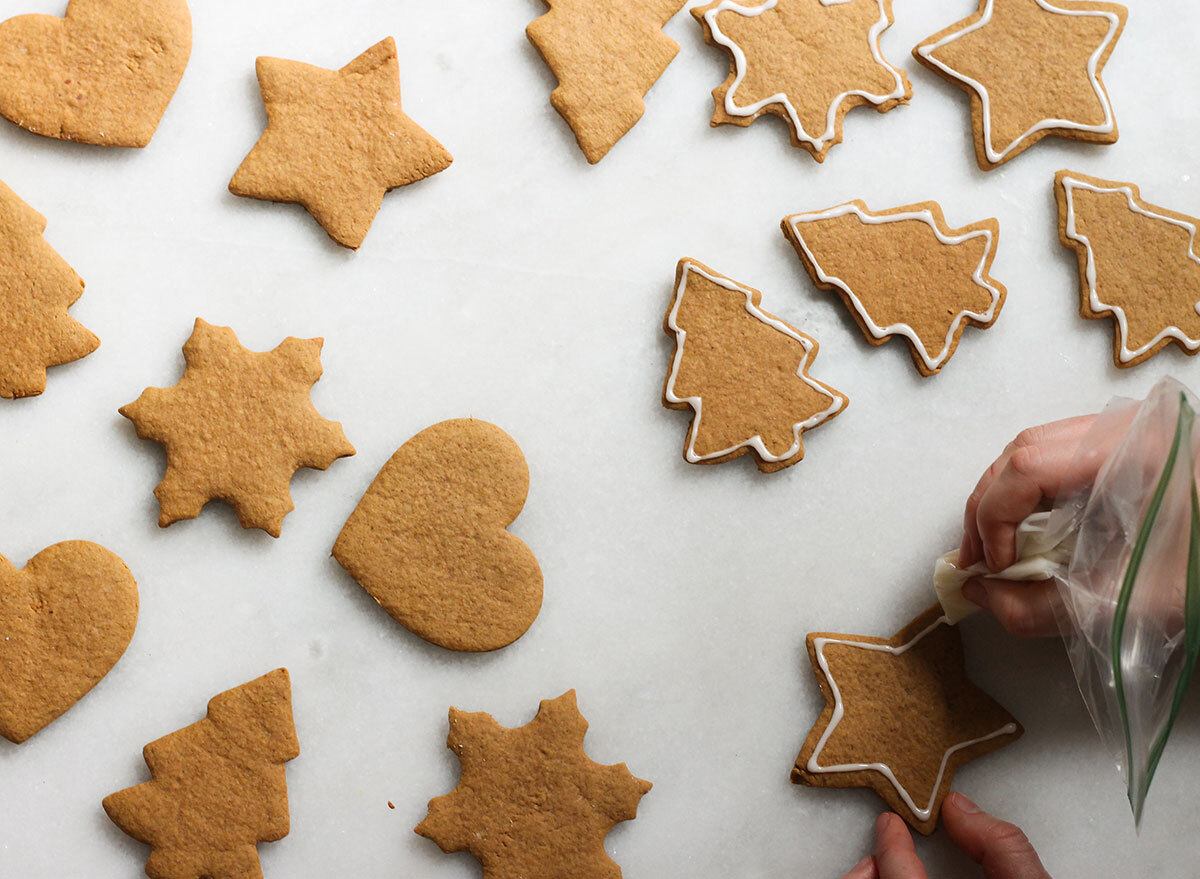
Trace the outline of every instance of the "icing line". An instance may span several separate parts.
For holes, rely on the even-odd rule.
[[[1090,82],[1104,112],[1104,121],[1098,125],[1090,125],[1063,119],[1044,119],[1036,123],[1015,139],[1003,151],[997,151],[992,143],[991,128],[990,96],[983,84],[973,78],[950,67],[932,56],[936,50],[985,26],[991,21],[995,0],[987,0],[983,15],[977,22],[932,44],[917,46],[917,53],[950,76],[970,86],[978,95],[982,104],[982,124],[985,153],[992,164],[998,164],[1023,141],[1036,132],[1048,129],[1067,129],[1108,134],[1114,130],[1115,126],[1111,104],[1097,73],[1099,60],[1113,39],[1120,25],[1120,18],[1116,13],[1098,10],[1066,9],[1055,6],[1047,0],[1034,0],[1046,12],[1072,16],[1091,16],[1108,18],[1110,24],[1104,40],[1089,58],[1087,69]]]
[[[1174,339],[1190,351],[1200,350],[1200,340],[1192,339],[1179,327],[1170,325],[1153,337],[1151,341],[1133,350],[1129,349],[1128,324],[1124,308],[1105,303],[1099,298],[1094,250],[1088,238],[1077,231],[1074,207],[1074,190],[1078,188],[1098,193],[1121,193],[1126,197],[1131,211],[1149,218],[1160,220],[1185,229],[1189,232],[1188,258],[1200,265],[1200,257],[1195,253],[1196,225],[1156,213],[1139,206],[1130,185],[1100,187],[1069,176],[1064,176],[1061,181],[1067,206],[1066,227],[1067,237],[1084,245],[1086,252],[1085,275],[1089,290],[1089,306],[1094,313],[1110,313],[1118,323],[1120,350],[1118,356],[1121,363],[1127,363],[1143,355],[1165,339]],[[1200,301],[1193,307],[1200,315]]]
[[[998,737],[1017,732],[1017,725],[1011,722],[984,736],[954,745],[945,751],[926,808],[918,807],[907,790],[902,786],[890,768],[884,763],[856,763],[821,766],[817,763],[819,755],[844,715],[844,707],[839,689],[831,673],[823,651],[826,643],[843,644],[900,656],[940,625],[949,623],[945,616],[941,616],[908,642],[898,647],[889,645],[834,638],[817,638],[813,640],[814,650],[820,667],[831,688],[835,700],[834,709],[830,719],[806,765],[808,771],[814,773],[842,772],[872,770],[884,774],[911,811],[922,821],[929,820],[950,756],[955,752]]]
[[[768,315],[753,303],[751,291],[726,278],[714,276],[687,260],[675,293],[674,303],[668,317],[668,326],[676,335],[676,349],[667,383],[665,396],[670,403],[686,403],[694,410],[695,416],[689,434],[685,457],[690,464],[727,455],[741,448],[749,446],[766,462],[777,462],[787,460],[796,454],[801,446],[801,433],[818,425],[842,410],[846,404],[843,398],[830,393],[830,389],[805,374],[813,344],[811,340],[796,331],[779,319]],[[727,290],[744,294],[746,311],[762,322],[796,340],[803,346],[805,354],[795,374],[814,390],[833,401],[828,408],[793,426],[794,443],[783,455],[772,455],[759,434],[725,449],[703,455],[697,454],[694,448],[702,420],[702,397],[678,397],[673,390],[683,356],[687,333],[677,324],[677,315],[686,291],[688,275],[693,271]]]
[[[728,115],[742,117],[752,116],[769,104],[777,103],[783,106],[795,130],[797,139],[810,143],[820,152],[828,142],[836,137],[837,112],[843,100],[852,95],[861,96],[877,106],[891,100],[901,99],[907,94],[901,72],[882,58],[878,36],[889,24],[884,0],[878,0],[880,19],[868,31],[868,42],[873,56],[877,62],[891,73],[896,83],[896,90],[886,95],[876,95],[860,90],[848,90],[834,98],[827,115],[827,128],[821,136],[815,137],[806,132],[794,107],[784,92],[777,93],[748,106],[740,107],[735,103],[735,95],[747,72],[747,61],[744,50],[722,32],[717,22],[718,13],[732,11],[747,17],[754,17],[776,7],[778,0],[767,0],[757,7],[745,7],[735,0],[724,0],[706,12],[704,17],[714,41],[730,50],[735,60],[735,79],[724,96],[724,110]],[[825,6],[844,4],[854,0],[818,0]]]
[[[804,253],[811,262],[822,282],[835,285],[847,295],[872,336],[879,340],[891,335],[901,335],[908,339],[929,370],[936,371],[949,359],[955,336],[964,320],[969,318],[985,324],[995,319],[996,309],[1001,300],[1000,290],[984,278],[985,267],[994,245],[991,229],[976,230],[959,235],[946,235],[940,229],[931,211],[927,209],[893,214],[873,215],[850,202],[824,211],[791,215],[787,219]],[[801,233],[798,224],[842,216],[853,212],[862,223],[878,225],[905,220],[917,220],[927,224],[942,244],[957,245],[973,238],[984,237],[987,245],[972,278],[976,285],[989,291],[992,297],[991,306],[984,312],[960,311],[951,322],[943,347],[936,357],[931,356],[913,327],[901,321],[885,327],[879,326],[871,317],[860,299],[841,278],[826,274]]]

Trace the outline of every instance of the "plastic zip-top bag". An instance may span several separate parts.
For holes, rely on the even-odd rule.
[[[1094,481],[1056,499],[1053,511],[1033,514],[1018,531],[1018,562],[998,574],[954,568],[954,553],[939,558],[934,578],[939,597],[951,618],[968,610],[960,592],[963,581],[981,574],[1015,580],[1056,579],[1059,600],[1058,623],[1081,694],[1096,727],[1126,783],[1136,825],[1140,824],[1146,797],[1200,653],[1200,500],[1197,493],[1197,464],[1200,459],[1200,399],[1169,376],[1159,381],[1143,402],[1115,398],[1097,418],[1079,446],[1072,473],[1096,473]]]

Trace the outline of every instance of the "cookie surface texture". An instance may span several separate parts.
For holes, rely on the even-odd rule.
[[[19,570],[0,555],[0,686],[0,735],[16,743],[23,742],[67,711],[107,674],[125,652],[134,632],[138,614],[138,594],[135,579],[121,559],[100,545],[83,541],[67,541],[41,551]]]
[[[1100,75],[1124,27],[1128,10],[1119,4],[1086,0],[981,0],[977,12],[928,38],[912,50],[916,60],[962,88],[970,95],[976,156],[980,169],[989,170],[1007,162],[1049,135],[1096,144],[1112,144],[1119,138],[1115,115]]]
[[[206,718],[148,744],[142,751],[153,780],[105,797],[102,808],[122,831],[153,848],[144,870],[151,879],[262,879],[256,843],[280,840],[288,834],[290,822],[284,764],[300,754],[293,722],[288,670],[280,669],[220,694],[209,702]]]
[[[680,46],[661,31],[666,22],[685,5],[684,0],[544,0],[551,10],[528,25],[526,34],[560,82],[551,95],[551,103],[573,130],[579,146],[590,163],[597,163],[641,118],[645,110],[643,98],[678,53]]]
[[[939,605],[923,613],[891,638],[813,632],[807,636],[808,654],[826,705],[805,743],[792,772],[793,782],[818,787],[871,787],[916,830],[927,835],[933,832],[957,767],[1016,740],[1024,730],[1007,711],[967,679],[960,633],[944,619]]]
[[[636,818],[638,802],[653,785],[633,776],[624,764],[602,766],[589,759],[582,746],[588,724],[579,712],[573,690],[556,699],[542,701],[535,719],[525,726],[513,729],[502,727],[487,713],[468,713],[451,708],[447,745],[461,761],[461,778],[454,792],[431,800],[427,818],[415,830],[436,843],[445,853],[467,850],[482,864],[484,879],[619,879],[622,870],[605,853],[604,838],[615,824]]]
[[[387,192],[444,171],[453,161],[446,149],[402,111],[398,59],[394,40],[389,36],[337,71],[294,61],[268,57],[257,58],[256,69],[269,125],[233,176],[228,188],[234,195],[303,205],[336,243],[355,250],[362,244]]]
[[[190,14],[185,0],[69,0],[64,18],[38,14],[23,15],[0,22],[0,115],[32,133],[64,140],[119,147],[147,147],[182,77],[190,56],[192,32]]]
[[[684,450],[685,461],[697,464],[719,464],[753,451],[758,469],[774,473],[804,458],[803,432],[830,420],[846,408],[849,398],[807,374],[819,348],[817,341],[760,308],[761,292],[742,285],[686,257],[678,262],[673,298],[664,320],[664,331],[676,341],[663,392],[664,407],[694,412]]]
[[[830,148],[843,140],[842,123],[847,112],[857,106],[869,105],[883,113],[909,100],[913,91],[904,71],[885,61],[879,46],[880,35],[893,21],[891,0],[767,0],[757,3],[746,0],[718,0],[691,10],[709,44],[725,48],[731,56],[729,77],[713,91],[715,110],[711,125],[730,124],[746,126],[765,113],[778,116],[790,125],[792,145],[806,149],[820,163]]]
[[[46,368],[84,358],[99,346],[99,339],[68,315],[68,308],[82,296],[84,282],[42,237],[47,224],[46,220],[0,181],[0,397],[8,399],[39,395],[46,389]]]
[[[986,219],[958,229],[950,229],[938,204],[927,202],[876,212],[857,200],[823,211],[790,215],[782,221],[782,228],[817,288],[838,292],[870,344],[880,346],[896,335],[907,341],[913,361],[921,375],[933,376],[952,358],[966,325],[987,329],[997,321],[1006,297],[1006,287],[989,275],[999,238],[999,225],[995,219]]]
[[[506,529],[523,509],[529,487],[529,470],[518,444],[498,427],[475,419],[458,419],[435,424],[409,440],[385,464],[346,523],[332,550],[337,561],[394,619],[425,640],[452,650],[483,652],[505,647],[525,633],[540,612],[543,590],[542,572],[530,548]]]
[[[1076,251],[1079,267],[1081,316],[1091,319],[1110,317],[1114,320],[1114,362],[1125,369],[1145,361],[1173,342],[1189,356],[1200,352],[1200,258],[1196,238],[1199,219],[1143,201],[1137,186],[1064,170],[1057,173],[1055,187],[1059,211],[1059,233],[1061,244]]]
[[[159,526],[165,527],[178,520],[196,518],[208,500],[221,499],[233,507],[243,528],[260,528],[278,538],[284,516],[294,508],[288,485],[295,471],[302,467],[324,470],[336,459],[355,454],[339,423],[322,418],[312,403],[309,392],[322,373],[320,354],[324,340],[288,338],[270,352],[253,352],[241,346],[231,328],[213,326],[197,318],[193,332],[183,349],[187,367],[179,383],[170,388],[148,388],[136,401],[118,410],[135,424],[138,437],[162,443],[167,457],[166,473],[154,493],[160,504]]]

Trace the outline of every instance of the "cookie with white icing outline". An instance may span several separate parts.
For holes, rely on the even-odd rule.
[[[904,71],[885,61],[879,45],[880,34],[893,23],[892,0],[765,0],[755,3],[744,0],[718,0],[691,10],[709,44],[725,48],[730,55],[730,76],[713,91],[715,110],[711,124],[747,126],[766,113],[782,118],[791,128],[791,143],[808,151],[820,163],[830,148],[843,140],[842,123],[847,112],[857,106],[872,106],[881,113],[908,102],[913,91]]]
[[[668,408],[695,412],[684,449],[684,460],[696,464],[717,464],[753,452],[761,472],[775,472],[804,459],[803,432],[836,417],[849,405],[847,396],[807,374],[820,346],[814,339],[760,308],[761,292],[736,282],[689,258],[678,261],[673,298],[664,320],[664,332],[675,339],[675,349],[664,385],[663,404]]]
[[[875,212],[859,199],[826,210],[789,215],[782,222],[782,228],[817,288],[838,292],[870,344],[880,346],[896,335],[907,341],[914,365],[923,376],[936,375],[950,360],[967,325],[986,329],[996,322],[1006,298],[1006,288],[989,274],[995,256],[999,233],[998,221],[991,217],[957,229],[949,227],[938,203],[926,202]]]
[[[927,836],[936,828],[942,803],[960,766],[1017,740],[1024,729],[1003,707],[967,679],[960,633],[943,616],[940,606],[933,606],[890,638],[819,632],[806,636],[809,657],[826,705],[803,746],[791,774],[793,783],[819,787],[865,787],[873,789],[914,828]]]
[[[978,11],[925,40],[913,49],[913,56],[925,66],[962,88],[970,95],[977,165],[985,171],[1000,166],[1049,135],[1096,144],[1114,144],[1119,136],[1114,114],[1101,74],[1124,27],[1128,10],[1119,4],[1089,0],[980,0]]]
[[[1089,319],[1113,318],[1114,363],[1125,369],[1140,364],[1173,342],[1189,356],[1200,352],[1200,259],[1196,239],[1200,219],[1143,201],[1137,185],[1107,180],[1063,169],[1056,174],[1055,187],[1059,213],[1060,242],[1077,254],[1080,284],[1080,315]]]

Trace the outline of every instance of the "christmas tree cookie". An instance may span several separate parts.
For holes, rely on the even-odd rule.
[[[667,408],[693,411],[694,415],[683,454],[688,463],[715,464],[753,452],[760,471],[775,472],[804,458],[803,433],[835,417],[847,407],[848,397],[809,376],[808,371],[818,352],[817,341],[759,307],[761,292],[738,283],[689,258],[678,262],[674,295],[664,321],[664,331],[676,341],[662,399]]]

